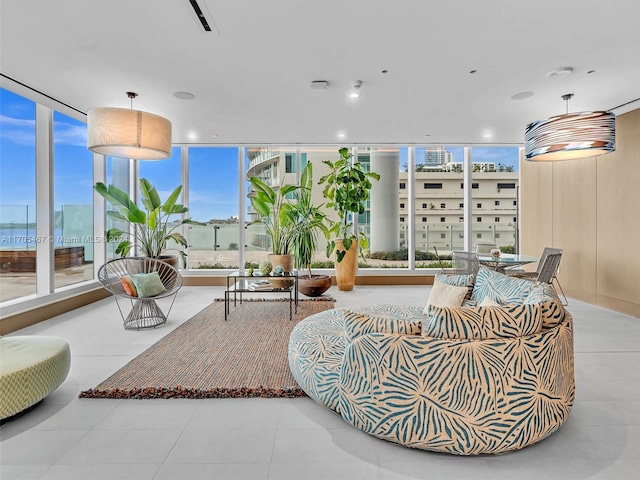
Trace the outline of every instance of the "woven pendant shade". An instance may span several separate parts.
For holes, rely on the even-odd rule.
[[[606,154],[615,151],[615,115],[609,112],[601,111],[569,113],[534,122],[526,126],[525,134],[525,159],[531,161],[553,161],[566,160],[589,157]]]
[[[171,123],[163,117],[149,113],[130,109],[114,108],[96,108],[89,111],[87,115],[88,132],[87,137],[88,149],[96,153],[116,157],[149,160],[165,159],[171,157]]]

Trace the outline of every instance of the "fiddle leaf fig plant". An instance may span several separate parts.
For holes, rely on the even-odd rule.
[[[170,218],[174,215],[182,215],[188,212],[188,208],[177,202],[183,186],[176,187],[163,204],[156,189],[148,179],[141,178],[139,182],[140,195],[144,210],[138,207],[128,194],[112,185],[108,186],[101,182],[96,183],[94,190],[119,210],[117,211],[108,211],[107,216],[115,220],[126,223],[132,227],[128,232],[115,227],[108,230],[107,235],[108,241],[119,241],[115,253],[123,257],[128,255],[135,242],[140,250],[142,255],[153,258],[159,258],[170,240],[185,248],[178,251],[185,266],[187,253],[183,249],[188,247],[187,241],[181,233],[176,230],[181,226],[186,224],[205,225],[185,217],[174,223],[169,223]]]
[[[322,161],[330,168],[330,173],[322,177],[318,183],[325,186],[323,190],[323,195],[328,201],[326,208],[332,208],[337,212],[339,220],[333,224],[329,230],[327,250],[327,257],[336,249],[336,262],[341,262],[354,241],[358,242],[360,253],[368,247],[368,240],[363,233],[358,233],[354,228],[353,221],[349,219],[350,214],[361,214],[365,212],[364,202],[368,199],[372,185],[371,180],[380,180],[380,175],[374,172],[365,172],[359,162],[352,162],[352,155],[346,147],[339,150],[340,158],[334,162],[328,160]],[[342,239],[345,250],[337,250],[335,240],[330,239],[331,234]]]

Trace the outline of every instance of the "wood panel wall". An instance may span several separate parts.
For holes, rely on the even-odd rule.
[[[640,318],[640,109],[618,116],[616,120],[616,151],[607,155],[590,158],[557,162],[539,163],[520,160],[521,193],[520,252],[538,255],[546,245],[564,249],[558,278],[568,296],[635,316]]]

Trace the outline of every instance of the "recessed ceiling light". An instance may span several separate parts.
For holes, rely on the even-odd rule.
[[[327,81],[322,81],[318,80],[316,81],[312,81],[310,85],[311,90],[318,91],[328,90],[329,84]]]
[[[349,96],[351,97],[349,98],[358,98],[360,96],[359,92],[351,92]]]
[[[211,137],[217,138],[218,136],[218,134],[214,133],[213,134],[212,132]]]
[[[494,135],[490,133],[487,133],[483,134],[483,137],[486,138],[492,138],[493,136]]]
[[[524,91],[526,92],[520,92],[511,96],[510,98],[513,100],[520,100],[528,98],[534,95],[534,93],[529,91]]]
[[[191,139],[194,139],[198,136],[195,133],[191,132],[190,131],[187,135],[187,137]]]
[[[346,134],[341,132],[336,135],[340,138],[345,138],[346,136]]]
[[[186,100],[190,100],[195,98],[195,95],[191,94],[192,93],[182,91],[178,91],[173,93],[173,96],[179,99]]]

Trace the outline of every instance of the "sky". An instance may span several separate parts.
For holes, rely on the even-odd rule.
[[[28,205],[30,218],[35,215],[34,207],[36,203],[35,180],[35,103],[0,87],[0,222],[25,221]],[[225,219],[238,215],[238,147],[195,147],[189,149],[190,216],[195,220]],[[93,199],[92,154],[86,149],[86,124],[54,111],[54,203],[57,210],[63,205],[90,205]],[[156,187],[163,201],[180,183],[180,148],[174,147],[172,157],[164,161],[140,161],[140,177],[149,179]],[[513,165],[518,170],[518,148],[486,147],[473,147],[472,152],[473,162],[491,162]],[[456,162],[462,162],[462,147],[445,147],[453,153]],[[423,149],[416,148],[416,162],[420,164],[423,157]],[[407,148],[401,148],[401,157],[406,155]]]

